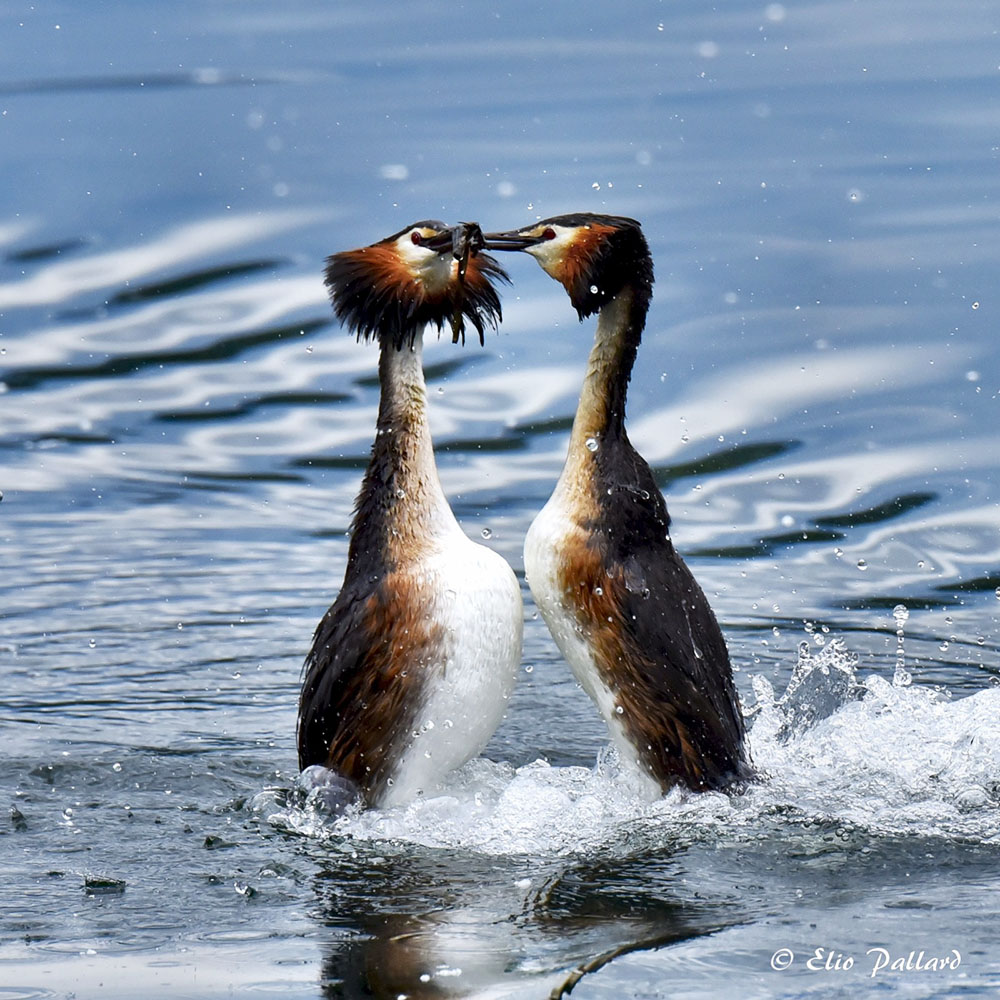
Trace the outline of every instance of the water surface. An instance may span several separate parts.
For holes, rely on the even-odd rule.
[[[995,11],[981,2],[935,5],[634,3],[592,10],[570,5],[218,3],[108,4],[87,12],[17,4],[0,13],[4,58],[0,81],[0,490],[0,695],[6,820],[0,826],[0,998],[45,997],[224,995],[545,997],[576,982],[573,997],[726,996],[993,996],[1000,981],[995,951],[1000,564],[995,276],[999,267]],[[302,655],[343,574],[351,507],[369,449],[377,404],[374,354],[335,325],[320,280],[323,257],[432,216],[503,228],[574,209],[641,218],[656,260],[656,292],[630,395],[630,436],[655,469],[674,518],[674,537],[710,596],[729,642],[765,782],[744,794],[637,803],[607,750],[604,728],[527,601],[524,670],[507,719],[487,749],[439,797],[330,824],[295,797],[294,716]],[[521,540],[560,470],[593,323],[579,325],[563,294],[528,258],[511,259],[502,330],[483,347],[430,343],[426,354],[439,473],[462,525],[522,571]],[[816,659],[839,638],[855,657],[864,693],[812,728],[788,734],[784,691],[805,641]],[[925,951],[923,968],[872,972],[881,948],[894,959]],[[892,684],[900,661],[913,683]]]

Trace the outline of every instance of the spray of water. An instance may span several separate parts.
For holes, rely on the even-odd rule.
[[[755,838],[778,823],[794,838],[795,828],[828,822],[872,836],[918,835],[1000,844],[1000,688],[990,688],[956,701],[934,689],[912,684],[903,656],[904,606],[894,612],[897,629],[897,662],[892,684],[876,674],[859,679],[856,656],[837,638],[815,651],[803,642],[788,688],[779,698],[765,677],[751,679],[757,702],[749,708],[751,753],[761,780],[734,794],[673,791],[655,802],[645,801],[630,784],[629,772],[610,748],[601,753],[594,767],[553,767],[542,760],[517,768],[479,758],[453,774],[445,786],[402,807],[363,811],[353,807],[335,816],[324,809],[321,793],[302,788],[289,797],[263,792],[248,806],[276,828],[331,840],[410,842],[430,847],[471,850],[494,855],[569,855],[618,850],[625,844],[675,844],[701,839],[729,841]]]

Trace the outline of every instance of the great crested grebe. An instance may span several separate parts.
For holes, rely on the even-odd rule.
[[[466,319],[477,329],[481,342],[485,323],[495,328],[502,311],[490,279],[507,280],[503,269],[481,249],[481,231],[472,223],[450,228],[437,221],[420,221],[368,247],[332,255],[327,262],[326,281],[337,317],[362,339],[378,339],[381,394],[374,445],[355,509],[345,577],[339,596],[318,625],[306,662],[298,716],[299,768],[320,765],[333,773],[327,783],[348,789],[369,805],[393,805],[415,797],[482,750],[503,717],[519,669],[522,629],[522,601],[517,580],[503,557],[468,538],[457,523],[438,480],[428,422],[421,347],[424,326],[451,324],[454,339],[463,336]]]
[[[725,641],[706,597],[671,542],[667,507],[647,464],[630,444],[625,428],[626,393],[652,294],[654,266],[638,221],[593,213],[554,217],[516,231],[484,235],[487,250],[525,250],[565,288],[581,320],[598,312],[597,330],[572,429],[567,459],[553,494],[528,530],[524,555],[526,576],[536,604],[578,681],[599,708],[623,757],[637,765],[651,792],[662,792],[679,784],[695,790],[719,789],[750,776],[744,727]]]

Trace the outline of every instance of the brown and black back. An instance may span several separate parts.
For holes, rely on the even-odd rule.
[[[642,764],[665,790],[678,782],[696,789],[722,788],[751,774],[744,748],[745,729],[724,637],[705,595],[670,540],[668,510],[647,465],[624,437],[604,441],[597,456],[594,495],[596,511],[583,526],[586,543],[566,553],[565,585],[575,588],[580,622],[589,632],[597,668],[621,708],[620,720]]]

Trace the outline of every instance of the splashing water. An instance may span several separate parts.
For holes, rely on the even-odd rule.
[[[312,802],[274,809],[281,804],[264,792],[249,806],[278,828],[312,837],[414,843],[427,847],[471,850],[493,855],[573,855],[644,848],[706,840],[739,841],[760,836],[761,829],[831,823],[872,836],[957,837],[981,843],[1000,843],[1000,689],[992,688],[955,702],[932,689],[894,684],[874,675],[858,681],[855,656],[834,639],[814,657],[805,643],[786,693],[777,699],[765,678],[753,678],[757,702],[747,714],[754,719],[749,739],[752,757],[760,778],[741,793],[692,793],[676,789],[654,802],[644,801],[613,749],[602,751],[594,768],[554,767],[541,760],[516,768],[479,758],[453,774],[437,793],[393,809],[361,811],[354,806],[336,819]]]

